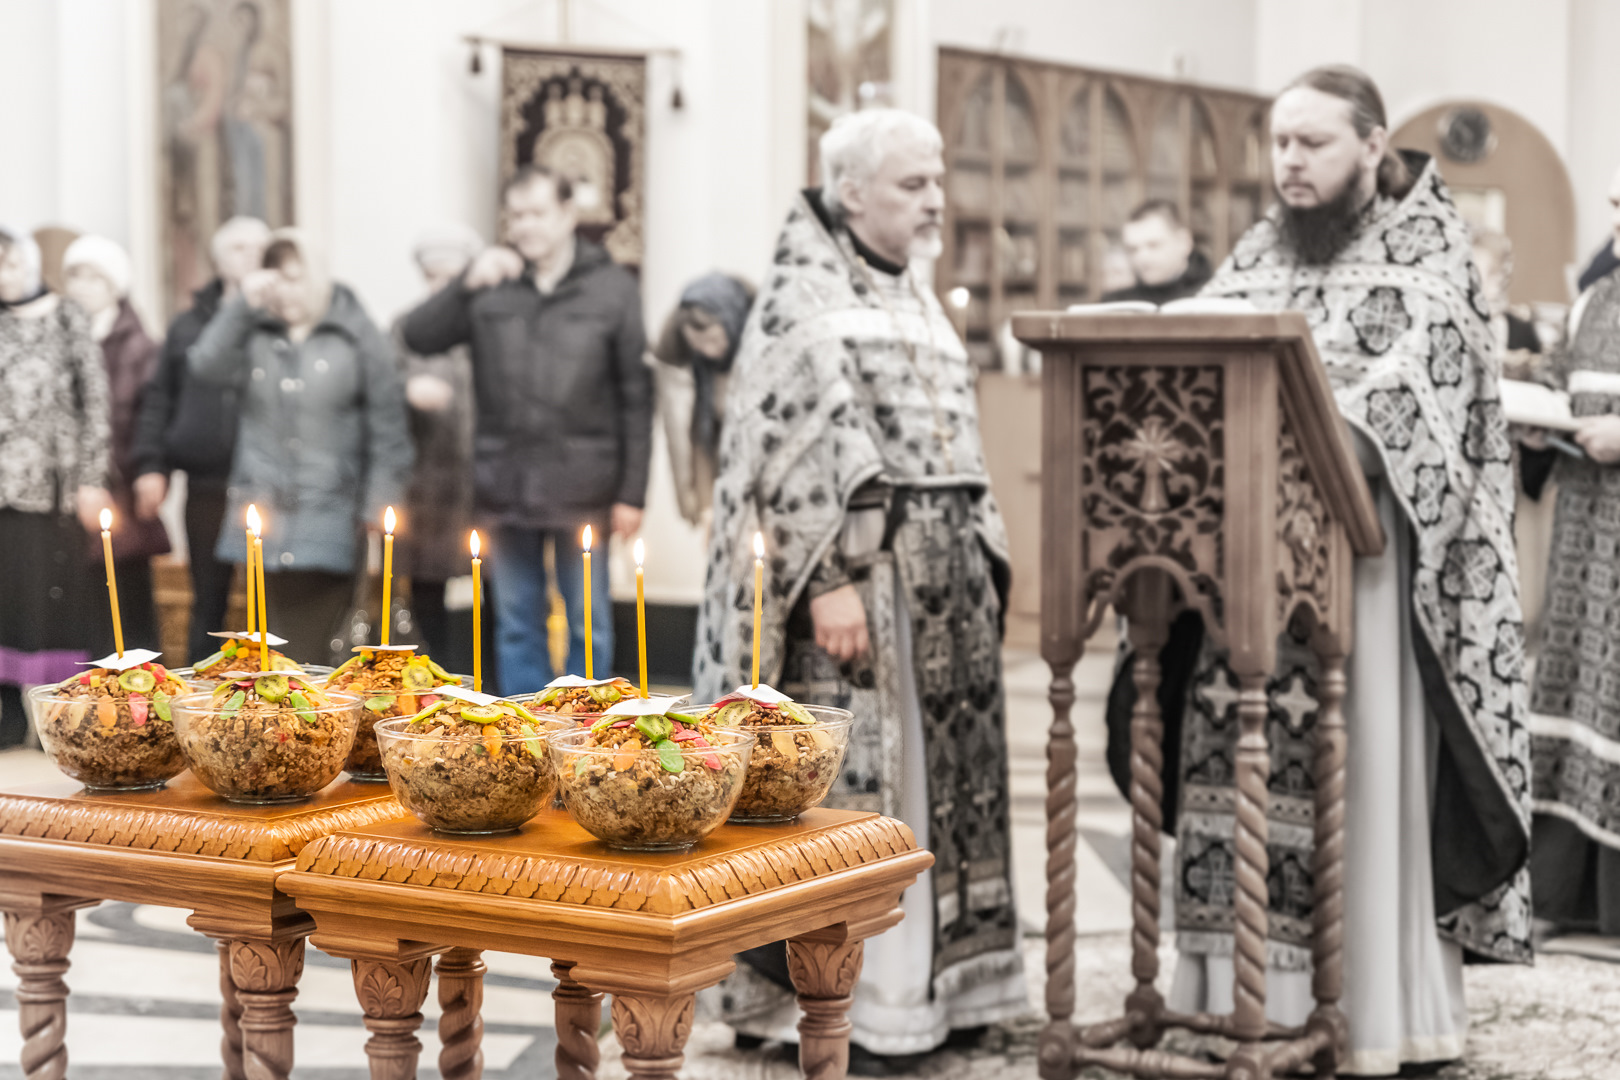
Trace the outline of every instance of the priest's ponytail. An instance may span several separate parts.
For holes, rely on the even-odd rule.
[[[1305,87],[1345,100],[1350,105],[1352,123],[1358,135],[1365,140],[1376,128],[1388,129],[1387,115],[1382,97],[1376,85],[1366,73],[1351,65],[1334,64],[1315,68],[1296,78],[1284,90]],[[1377,184],[1379,193],[1399,200],[1410,192],[1416,180],[1400,154],[1392,147],[1387,147],[1377,169]]]

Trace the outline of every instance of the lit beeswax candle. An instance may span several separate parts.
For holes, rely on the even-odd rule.
[[[103,508],[100,513],[101,535],[103,546],[111,612],[117,656],[121,659],[124,653],[120,614],[110,530],[112,521],[111,509]]]

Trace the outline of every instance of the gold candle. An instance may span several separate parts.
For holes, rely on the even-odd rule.
[[[634,557],[636,565],[636,597],[639,662],[640,696],[644,699],[648,697],[648,674],[644,590],[644,541],[638,538],[634,546]]]
[[[385,646],[389,644],[391,615],[391,588],[394,533],[396,518],[394,509],[389,505],[384,516],[384,545],[383,590],[380,643]]]
[[[109,596],[117,657],[121,659],[124,653],[120,614],[110,530],[112,519],[111,509],[103,508],[100,512],[101,535],[103,546]]]
[[[593,679],[592,594],[592,528],[588,524],[584,528],[582,537],[584,578],[583,585],[583,619],[585,658],[585,679]]]
[[[473,666],[474,690],[481,693],[481,572],[480,543],[478,534],[475,529],[470,536],[471,563],[473,586]]]
[[[257,626],[256,615],[256,563],[254,551],[254,529],[258,527],[259,516],[255,504],[250,504],[246,512],[247,527],[245,531],[246,551],[245,582],[245,603],[247,632],[251,638]]]
[[[268,630],[268,617],[265,582],[265,573],[262,536],[262,521],[256,514],[253,525],[254,543],[253,561],[258,599],[258,626],[259,662],[262,670],[269,670],[266,637]]]
[[[760,678],[760,662],[764,541],[761,533],[757,532],[754,539],[755,562],[754,569],[754,608],[752,670],[752,687],[758,689]]]

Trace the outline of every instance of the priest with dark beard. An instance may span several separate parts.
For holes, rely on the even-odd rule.
[[[1247,300],[1260,310],[1304,312],[1382,516],[1385,554],[1356,562],[1354,586],[1355,629],[1344,705],[1348,734],[1343,1013],[1349,1029],[1342,1074],[1389,1075],[1408,1065],[1460,1057],[1467,1023],[1461,975],[1464,953],[1513,963],[1530,961],[1528,734],[1521,619],[1512,531],[1513,475],[1484,298],[1467,230],[1431,159],[1389,147],[1384,106],[1374,83],[1358,69],[1334,66],[1303,74],[1274,101],[1272,160],[1279,204],[1244,236],[1202,295]],[[1169,1005],[1179,1011],[1229,1012],[1233,999],[1234,787],[1237,681],[1194,621],[1183,618],[1163,654],[1167,744],[1179,739],[1179,762],[1167,773],[1167,809],[1179,809],[1175,907],[1179,960]],[[1312,834],[1317,667],[1302,638],[1285,632],[1270,685],[1268,1015],[1284,1025],[1302,1024],[1311,1013]],[[1117,744],[1133,696],[1127,679],[1110,697],[1110,733]]]

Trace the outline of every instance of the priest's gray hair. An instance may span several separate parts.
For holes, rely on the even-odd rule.
[[[932,123],[910,112],[892,108],[866,109],[838,117],[820,139],[819,148],[823,206],[836,218],[843,216],[842,184],[858,186],[868,181],[881,168],[885,155],[895,146],[909,141],[920,142],[933,151],[943,151],[943,137]]]

